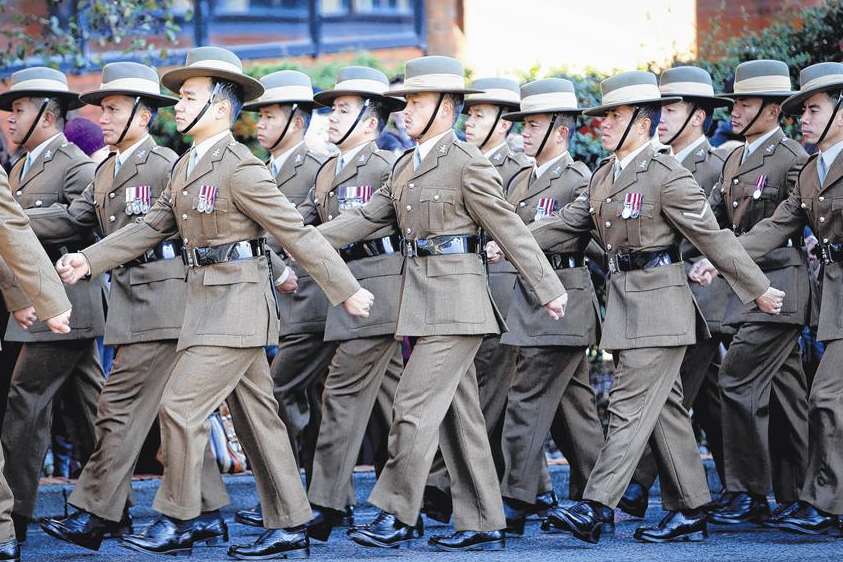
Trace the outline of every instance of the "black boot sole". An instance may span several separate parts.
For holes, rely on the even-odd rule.
[[[645,535],[634,537],[638,542],[655,543],[684,542],[703,542],[708,534],[703,531],[697,531],[676,537],[668,538],[662,538],[649,536]]]
[[[249,519],[244,518],[235,512],[234,521],[240,524],[259,528],[263,528],[263,519],[259,522]]]
[[[806,535],[811,535],[815,536],[827,534],[834,530],[836,527],[833,523],[827,527],[819,528],[809,528],[785,522],[778,522],[775,528],[786,531]]]
[[[50,536],[58,540],[71,544],[93,551],[98,551],[100,548],[104,537],[100,537],[99,540],[93,539],[89,541],[79,540],[71,535],[64,535],[57,530],[48,525],[42,523],[40,526],[43,531]]]
[[[186,557],[192,556],[192,546],[166,551],[157,551],[145,548],[139,545],[123,540],[122,540],[117,544],[124,548],[138,552],[155,555],[163,556]]]
[[[357,532],[350,532],[348,536],[355,543],[365,547],[376,548],[397,549],[401,547],[401,545],[406,545],[419,538],[414,536],[392,543],[387,543],[370,536]]]
[[[488,552],[491,551],[502,551],[506,550],[505,539],[499,539],[501,540],[490,541],[479,543],[465,547],[452,547],[433,542],[429,543],[434,547],[442,551],[455,552],[484,551]]]
[[[310,557],[310,551],[309,548],[293,550],[281,553],[277,553],[261,555],[250,555],[228,552],[229,557],[240,560],[261,560],[284,559],[305,559]]]

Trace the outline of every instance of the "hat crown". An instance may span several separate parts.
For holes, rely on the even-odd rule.
[[[259,81],[268,89],[273,88],[294,86],[312,88],[312,83],[310,77],[306,74],[302,72],[294,70],[281,70],[263,76]]]
[[[626,71],[618,74],[606,79],[601,82],[601,92],[604,97],[609,94],[617,90],[633,86],[653,86],[657,88],[658,83],[656,77],[653,73],[644,71]]]
[[[159,79],[156,71],[152,67],[134,62],[116,62],[107,64],[103,67],[102,74],[102,83],[105,84],[115,81],[129,78],[134,79],[141,79],[151,81],[157,84]]]
[[[827,77],[836,77],[843,80],[843,63],[835,62],[822,62],[807,67],[801,70],[799,79],[801,88],[804,88],[816,80]]]
[[[242,72],[242,63],[239,57],[235,54],[227,49],[221,47],[207,46],[192,48],[187,54],[186,65],[189,66],[209,61],[221,62],[236,66],[239,71]]]
[[[490,90],[494,89],[501,90],[508,90],[520,95],[520,88],[518,83],[515,79],[503,77],[488,77],[486,78],[479,78],[471,82],[470,87],[474,89],[483,90]]]
[[[769,59],[759,59],[741,63],[736,67],[735,74],[735,82],[761,77],[770,76],[777,76],[790,78],[789,68],[786,63],[777,60]]]
[[[464,76],[464,66],[460,61],[451,57],[434,55],[415,58],[407,62],[405,66],[405,80],[433,74],[451,74]]]
[[[692,66],[679,66],[664,71],[661,75],[659,81],[659,85],[663,86],[675,83],[686,82],[693,82],[705,85],[711,87],[713,92],[713,82],[710,74],[703,68]]]
[[[385,74],[379,70],[373,68],[362,66],[347,66],[338,71],[336,82],[338,84],[342,82],[354,80],[368,80],[378,82],[382,84],[387,88],[389,87],[389,80]]]
[[[549,78],[532,81],[521,86],[520,91],[522,98],[543,94],[554,93],[575,93],[575,89],[573,84],[570,80],[559,78]]]
[[[68,83],[67,78],[62,72],[48,67],[41,66],[37,66],[20,70],[13,73],[11,77],[11,86],[32,80],[37,80],[41,81],[46,80],[58,82],[57,86],[66,90]]]

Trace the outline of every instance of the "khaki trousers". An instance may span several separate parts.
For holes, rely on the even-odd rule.
[[[394,417],[389,436],[389,458],[368,501],[377,507],[392,514],[405,524],[414,525],[419,515],[425,485],[437,447],[441,448],[446,467],[450,476],[456,529],[483,531],[504,529],[505,525],[501,496],[479,400],[474,364],[474,357],[481,343],[481,336],[423,336],[418,338],[397,388],[394,403]]]
[[[117,348],[111,372],[100,394],[96,421],[97,441],[95,449],[79,478],[78,482],[68,501],[74,506],[111,521],[119,521],[130,498],[132,477],[142,446],[158,414],[164,390],[177,357],[175,341],[159,341],[121,345]],[[215,460],[208,446],[202,470],[202,512],[217,510],[230,502]]]
[[[14,527],[11,515],[13,510],[14,500],[11,489],[2,473],[5,461],[3,455],[2,448],[0,448],[0,542],[5,542],[15,537]]]
[[[86,339],[56,342],[28,342],[23,345],[13,372],[2,433],[2,443],[7,461],[3,472],[14,495],[14,514],[31,519],[35,507],[38,484],[45,455],[50,442],[54,399],[66,382],[70,382],[80,414],[79,444],[80,457],[87,458],[95,447],[95,425],[97,401],[104,379],[95,339]]]
[[[179,520],[198,517],[202,508],[202,469],[208,441],[208,417],[223,400],[227,400],[237,434],[252,467],[262,508],[265,528],[284,528],[305,524],[312,516],[284,426],[277,413],[278,407],[272,393],[272,383],[264,348],[229,348],[213,346],[194,346],[179,352],[170,379],[166,385],[159,415],[160,419],[165,470],[154,504],[155,510]]]

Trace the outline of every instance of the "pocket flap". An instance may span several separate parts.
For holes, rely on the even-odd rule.
[[[220,285],[231,285],[241,283],[259,283],[263,279],[258,267],[258,260],[252,259],[248,260],[240,260],[207,266],[204,271],[203,284],[207,286]]]
[[[168,260],[160,260],[146,264],[133,266],[129,270],[129,277],[130,285],[140,285],[172,279],[185,279],[185,267],[179,258]]]
[[[645,270],[636,270],[625,273],[625,290],[631,292],[650,291],[670,286],[687,285],[683,263],[678,263]],[[659,306],[655,302],[653,306]]]
[[[479,255],[475,254],[458,254],[456,255],[450,255],[430,256],[426,258],[427,264],[427,273],[428,277],[433,277],[462,274],[468,274],[481,275],[485,274],[485,267]]]
[[[449,203],[453,204],[456,200],[456,191],[451,189],[443,188],[426,188],[421,191],[419,198],[420,202],[432,202]]]

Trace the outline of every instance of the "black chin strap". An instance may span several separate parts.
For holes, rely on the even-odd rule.
[[[620,151],[627,138],[628,135],[633,125],[636,121],[639,114],[641,110],[641,106],[635,106],[635,108],[631,118],[619,142],[615,148],[613,152],[617,152]]]
[[[557,113],[550,113],[550,121],[542,141],[534,157],[537,161],[538,160],[543,150],[550,135],[554,128],[554,125],[558,115]]]
[[[123,140],[128,131],[133,120],[135,116],[141,102],[141,97],[137,96],[135,99],[132,110],[125,126],[121,134],[118,139],[114,144],[115,147],[119,145]]]
[[[746,132],[751,128],[760,116],[764,109],[770,102],[766,98],[762,98],[762,102],[761,106],[756,114],[746,127],[744,127],[740,132],[736,133],[741,136],[746,136]]]
[[[209,98],[203,107],[194,119],[184,130],[180,131],[181,135],[186,135],[199,121],[204,115],[214,102],[215,98],[218,93],[220,89],[220,83],[218,82],[214,87],[211,93]]]
[[[283,130],[279,136],[269,149],[270,152],[275,149],[278,144],[284,139],[294,119],[296,113],[299,107],[298,103],[294,103],[291,108],[290,116]]]
[[[33,133],[38,123],[42,117],[47,107],[49,102],[49,98],[45,98],[42,102],[38,112],[28,131],[20,143],[21,146],[25,145]]]
[[[841,106],[841,102],[843,102],[843,91],[838,96],[838,100],[835,105],[833,112],[826,125],[816,144],[818,145],[822,143],[828,132]]]
[[[500,119],[503,113],[503,106],[498,106],[498,110],[495,119],[486,136],[484,140],[479,147],[480,151],[482,152],[484,148],[491,138]]]
[[[342,137],[334,144],[338,147],[343,144],[355,129],[362,119],[363,116],[371,104],[371,100],[369,98],[365,98],[362,107],[353,123]]]
[[[689,113],[684,122],[678,131],[666,142],[663,144],[670,145],[682,134],[685,129],[689,123],[695,112],[699,107],[696,103],[692,103],[691,109]]]
[[[422,131],[417,137],[420,141],[430,128],[432,125],[438,112],[445,95],[444,93],[440,93],[435,107],[426,125]]]

